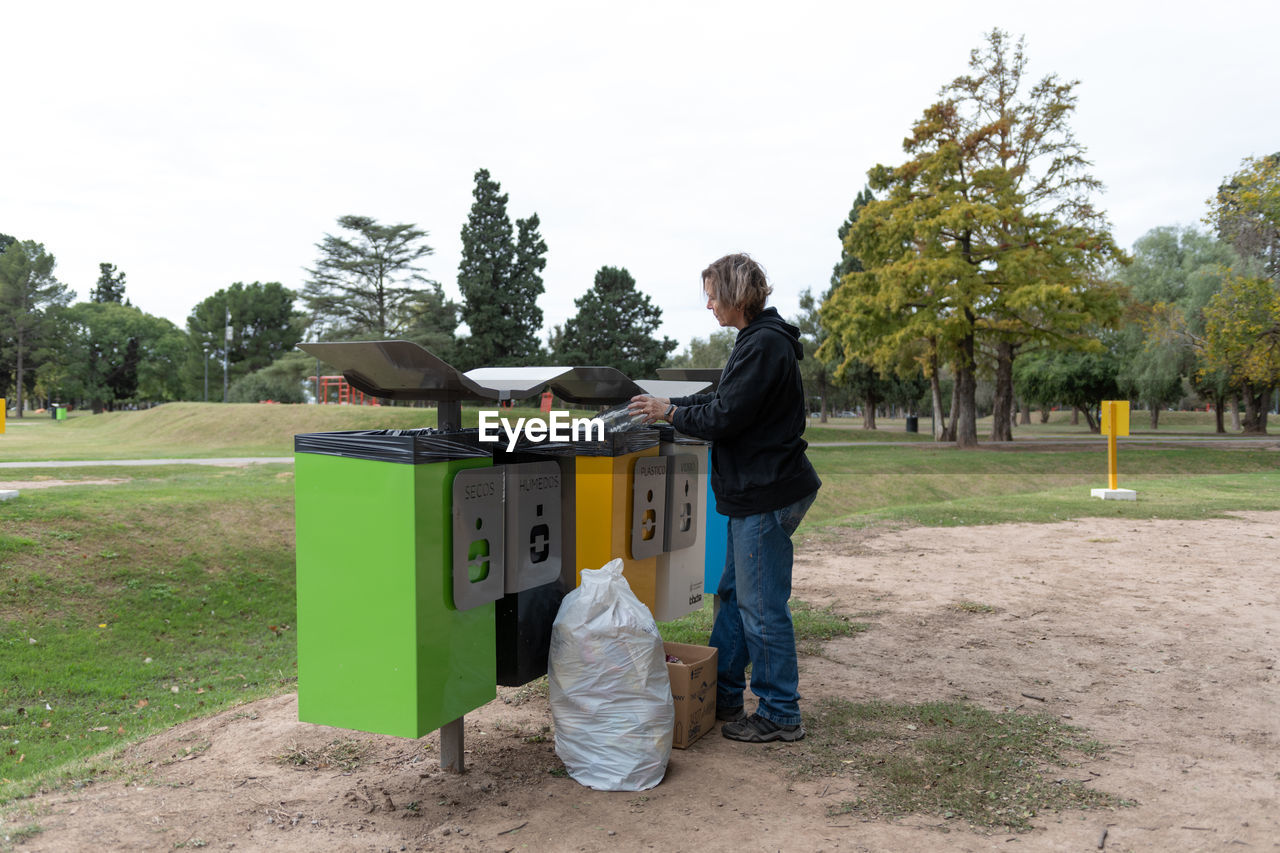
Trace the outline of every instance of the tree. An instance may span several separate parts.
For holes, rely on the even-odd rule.
[[[123,404],[146,401],[161,402],[180,399],[183,395],[182,368],[188,352],[188,337],[169,320],[146,314],[134,306],[108,302],[79,302],[62,312],[64,346],[56,359],[51,359],[41,371],[42,385],[66,399],[87,402],[95,412],[114,409]]]
[[[1231,275],[1206,307],[1204,348],[1206,368],[1225,371],[1244,398],[1246,410],[1243,428],[1244,433],[1265,434],[1268,407],[1271,389],[1280,384],[1280,290],[1271,279]]]
[[[222,362],[225,353],[228,364],[228,379],[234,379],[265,367],[292,350],[302,338],[303,316],[293,311],[294,293],[277,282],[244,284],[237,282],[205,299],[194,307],[187,320],[191,349],[187,372],[188,387],[198,388],[203,380],[203,357]],[[225,328],[230,325],[231,339],[227,340]]]
[[[105,303],[110,302],[128,305],[128,300],[124,297],[125,283],[125,273],[118,271],[114,264],[103,262],[99,264],[100,274],[95,288],[91,291],[90,300],[97,303]]]
[[[408,318],[402,336],[406,339],[419,344],[449,364],[455,363],[459,356],[457,337],[461,306],[448,298],[439,283],[431,282],[429,286],[417,292],[414,298],[406,307]]]
[[[678,344],[674,339],[654,337],[661,324],[662,311],[648,296],[637,289],[635,280],[626,269],[604,266],[595,275],[593,286],[574,302],[578,312],[566,322],[560,331],[553,356],[559,363],[574,365],[612,366],[630,378],[651,378]]]
[[[860,209],[873,199],[869,188],[865,188],[855,196],[849,215],[836,232],[841,244],[841,258],[834,267],[829,289],[815,299],[808,288],[800,296],[801,315],[795,319],[805,346],[805,358],[801,363],[801,373],[807,389],[817,392],[821,402],[820,422],[826,423],[828,419],[829,403],[833,391],[841,382],[836,370],[847,361],[839,338],[832,336],[822,317],[822,309],[845,275],[863,270],[862,263],[845,248],[845,238],[859,214]]]
[[[1047,350],[1030,354],[1018,361],[1014,368],[1014,381],[1020,396],[1031,403],[1046,407],[1059,402],[1084,411],[1090,432],[1100,432],[1100,405],[1103,400],[1115,398],[1120,395],[1116,380],[1119,365],[1110,351]]]
[[[1088,329],[1109,322],[1118,313],[1119,297],[1102,276],[1107,263],[1121,258],[1103,217],[1088,200],[1101,184],[1085,171],[1089,164],[1067,121],[1075,107],[1074,82],[1063,83],[1051,74],[1021,95],[1025,65],[1022,41],[1011,47],[1006,34],[996,29],[988,35],[986,49],[971,52],[971,74],[959,77],[939,92],[943,99],[926,110],[903,147],[913,158],[897,168],[878,165],[868,172],[872,189],[886,196],[865,205],[846,237],[846,247],[867,269],[845,275],[823,314],[846,346],[846,359],[863,358],[881,369],[907,375],[912,360],[927,377],[937,377],[941,363],[951,362],[956,382],[957,416],[951,426],[958,446],[976,446],[976,376],[980,339],[995,353],[997,384],[993,439],[1011,439],[1012,362],[1025,347],[1083,343]]]
[[[800,363],[802,381],[809,396],[818,396],[820,403],[820,423],[827,423],[832,391],[835,385],[834,366],[838,361],[834,358],[823,359],[821,347],[829,336],[821,321],[821,305],[830,294],[829,290],[816,299],[807,287],[799,296],[800,313],[792,322],[799,328],[801,341],[804,348],[804,357]]]
[[[1263,157],[1245,159],[1240,170],[1221,184],[1215,198],[1209,201],[1211,208],[1208,221],[1215,226],[1219,237],[1232,245],[1244,258],[1257,258],[1263,265],[1264,275],[1274,280],[1280,279],[1280,152]]]
[[[517,235],[513,241],[512,225],[506,210],[508,197],[485,168],[475,173],[474,201],[467,222],[462,229],[462,253],[458,273],[458,286],[463,298],[462,319],[471,332],[462,345],[464,364],[468,367],[510,365],[527,361],[541,353],[537,335],[542,323],[542,313],[536,302],[544,290],[541,274],[545,268],[547,247],[539,232],[540,222],[536,213],[525,219],[517,220]]]
[[[1212,296],[1220,289],[1225,269],[1238,261],[1238,255],[1228,244],[1193,228],[1159,227],[1149,231],[1134,243],[1132,262],[1118,274],[1130,297],[1126,321],[1119,334],[1118,349],[1121,366],[1118,381],[1123,395],[1140,400],[1149,408],[1151,428],[1157,429],[1160,409],[1182,398],[1184,380],[1191,380],[1196,388],[1214,400],[1220,416],[1225,387],[1216,392],[1209,372],[1198,378],[1196,337],[1203,337],[1203,310]]]
[[[12,242],[0,255],[0,342],[3,348],[0,358],[6,365],[5,376],[11,376],[15,387],[17,416],[23,417],[24,395],[28,369],[37,366],[27,357],[44,343],[50,323],[50,310],[68,304],[71,295],[65,286],[52,274],[57,260],[39,243],[28,240]]]
[[[435,252],[425,241],[428,233],[411,224],[383,225],[368,216],[346,215],[337,220],[340,227],[351,234],[346,236],[327,234],[316,246],[320,255],[304,287],[302,297],[316,335],[323,337],[371,337],[384,339],[396,336],[409,321],[409,308],[420,295],[417,284],[435,284],[422,274],[426,271],[417,262]]]
[[[725,328],[712,333],[706,338],[693,338],[684,351],[668,359],[668,365],[672,367],[697,367],[723,369],[736,342],[737,330]]]
[[[270,367],[243,376],[230,386],[228,394],[229,402],[252,403],[269,401],[279,403],[302,403],[306,401],[300,383],[270,373]]]

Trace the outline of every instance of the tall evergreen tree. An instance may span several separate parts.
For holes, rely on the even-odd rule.
[[[463,299],[462,320],[470,329],[470,336],[462,345],[461,361],[468,367],[508,365],[526,362],[541,352],[537,336],[542,323],[542,312],[536,301],[544,290],[541,274],[545,268],[547,247],[539,231],[540,222],[536,213],[525,219],[517,220],[517,234],[513,241],[513,229],[507,213],[507,196],[485,168],[475,173],[474,201],[468,219],[461,232],[463,246],[458,275],[458,285]]]
[[[39,243],[28,240],[12,242],[0,255],[0,361],[6,365],[5,374],[12,377],[16,393],[17,416],[22,418],[27,371],[35,367],[28,357],[40,345],[49,328],[50,312],[68,304],[70,300],[69,290],[52,274],[57,260]]]
[[[654,337],[661,323],[662,310],[648,296],[637,289],[635,280],[626,269],[604,266],[596,273],[592,288],[576,300],[577,314],[564,323],[554,356],[561,364],[615,367],[630,378],[652,378],[678,344],[674,339]]]
[[[327,235],[316,245],[320,255],[304,287],[302,298],[311,316],[314,333],[324,337],[392,337],[400,333],[410,319],[408,307],[420,294],[417,284],[432,284],[417,262],[435,252],[425,241],[428,233],[411,224],[382,225],[370,216],[345,215],[336,221],[349,235]]]
[[[847,218],[836,231],[841,245],[841,258],[834,266],[829,288],[816,299],[808,288],[800,296],[801,315],[796,319],[806,346],[806,357],[801,363],[801,371],[807,389],[821,397],[820,423],[827,423],[832,390],[839,386],[848,386],[851,376],[862,376],[875,370],[866,362],[847,357],[839,337],[831,335],[828,327],[822,320],[822,308],[843,279],[850,274],[864,271],[862,263],[848,248],[845,241],[862,208],[875,199],[867,186],[856,195]],[[874,409],[869,416],[874,418]]]
[[[106,262],[99,263],[100,273],[96,286],[90,293],[90,301],[97,303],[105,303],[110,302],[126,305],[130,304],[124,295],[125,285],[125,273],[117,270],[116,265]]]

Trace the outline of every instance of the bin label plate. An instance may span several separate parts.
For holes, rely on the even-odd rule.
[[[506,594],[520,592],[558,580],[562,565],[563,531],[561,520],[561,467],[554,461],[514,463],[503,467],[506,473]]]
[[[630,538],[630,550],[632,559],[646,559],[664,553],[665,537],[667,478],[667,465],[669,457],[639,457],[634,461],[633,474],[632,511]]]
[[[472,468],[458,472],[452,484],[453,555],[452,576],[454,605],[459,610],[467,610],[499,599],[503,596],[505,584],[505,529],[504,520],[505,474],[501,468]]]

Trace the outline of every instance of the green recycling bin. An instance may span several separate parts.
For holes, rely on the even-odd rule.
[[[462,470],[493,467],[489,448],[480,445],[474,431],[421,429],[318,433],[295,436],[295,488],[299,717],[301,721],[417,739],[496,698],[494,607],[492,601],[461,609],[455,604],[454,479]],[[484,577],[488,550],[472,547],[470,555]],[[476,520],[478,544],[490,533]]]

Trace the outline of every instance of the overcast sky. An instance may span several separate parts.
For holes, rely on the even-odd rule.
[[[804,288],[825,289],[840,249],[836,233],[871,165],[903,162],[902,139],[942,85],[966,71],[969,52],[993,26],[1026,37],[1031,82],[1049,73],[1080,81],[1074,127],[1107,191],[1098,199],[1124,248],[1153,226],[1198,223],[1217,184],[1247,157],[1280,151],[1280,53],[1275,47],[1280,5],[1274,2],[1074,2],[753,3],[373,2],[68,3],[6,3],[0,69],[7,84],[0,134],[0,232],[41,242],[58,258],[57,275],[86,300],[104,260],[127,273],[126,294],[136,306],[182,325],[194,304],[234,282],[275,281],[300,290],[321,238],[344,213],[415,224],[429,232],[428,273],[457,299],[457,269],[476,168],[487,168],[508,194],[511,219],[538,213],[549,249],[542,306],[546,328],[565,320],[601,265],[624,266],[664,310],[664,332],[684,344],[717,329],[701,298],[698,271],[721,254],[747,250],[765,265],[775,286],[773,304],[790,317]]]

